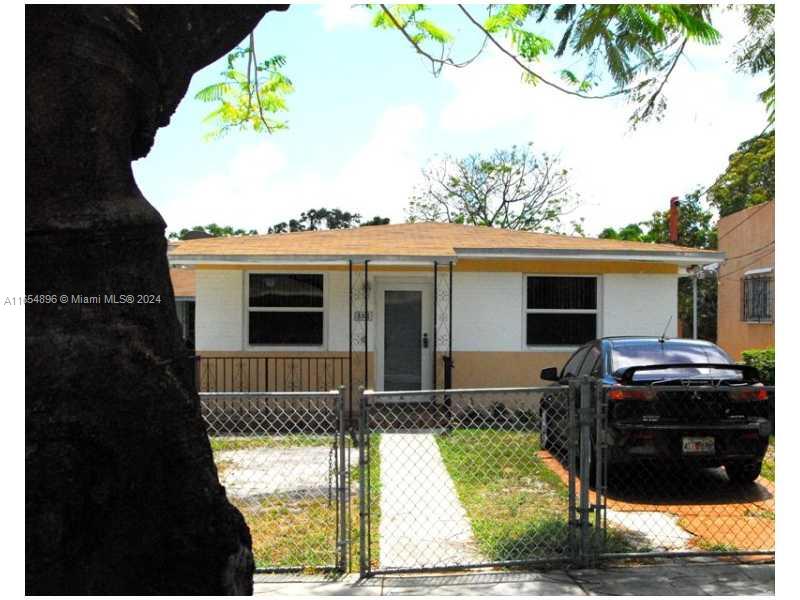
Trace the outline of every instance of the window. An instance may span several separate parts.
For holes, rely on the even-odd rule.
[[[182,336],[186,344],[190,348],[194,348],[195,338],[195,300],[176,300],[176,310]]]
[[[774,295],[774,280],[772,272],[762,273],[747,274],[742,280],[742,320],[752,322],[773,322]]]
[[[596,345],[590,346],[590,348],[588,353],[579,370],[579,375],[597,375],[599,372],[599,365],[601,354],[601,349]]]
[[[527,346],[546,345],[580,345],[597,337],[597,277],[559,277],[527,276],[526,327],[526,342]]]
[[[323,274],[257,274],[253,273],[249,275],[248,322],[248,337],[250,345],[298,345],[319,346],[323,345],[324,317]]]
[[[572,377],[577,376],[580,367],[590,347],[584,347],[576,351],[566,364],[561,375],[561,378]]]

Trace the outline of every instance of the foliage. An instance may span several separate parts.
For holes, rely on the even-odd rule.
[[[558,159],[545,154],[538,156],[533,153],[531,143],[524,146],[514,146],[509,150],[495,150],[488,158],[475,153],[459,160],[447,155],[430,163],[423,171],[424,183],[415,188],[407,210],[409,221],[440,221],[514,229],[554,232],[558,230],[561,217],[577,206],[576,198],[570,191],[568,170],[560,166]]]
[[[416,52],[429,60],[433,73],[438,75],[444,67],[466,67],[481,55],[489,44],[498,49],[522,70],[522,80],[532,85],[543,84],[562,93],[588,99],[598,99],[621,96],[635,106],[630,119],[633,126],[652,118],[660,120],[667,106],[664,90],[677,64],[691,44],[711,45],[719,43],[721,35],[711,22],[711,4],[489,4],[484,18],[474,16],[465,5],[457,5],[468,25],[483,34],[483,44],[471,57],[457,62],[452,56],[457,37],[430,18],[430,6],[423,4],[367,5],[373,14],[372,25],[379,29],[399,31]],[[218,126],[206,136],[212,140],[234,129],[270,132],[286,128],[287,123],[273,116],[287,109],[285,98],[294,89],[291,81],[281,72],[286,60],[280,54],[259,63],[256,55],[254,37],[251,32],[248,46],[237,49],[228,56],[228,68],[222,72],[222,80],[203,89],[195,96],[199,100],[218,103],[217,108],[205,118]],[[735,57],[738,70],[752,74],[769,72],[771,84],[758,95],[767,107],[770,126],[774,123],[775,90],[774,75],[774,5],[746,5],[740,8],[750,32],[740,42]],[[538,70],[544,58],[569,58],[571,65],[581,64],[584,72],[576,73],[573,66],[559,69],[551,75]],[[543,32],[557,30],[558,34],[552,40]],[[246,70],[239,66],[247,59]]]
[[[384,225],[388,225],[391,219],[382,217],[376,215],[370,220],[360,224],[361,227],[367,226]]]
[[[701,191],[699,190],[684,197],[680,204],[678,232],[678,245],[704,249],[715,249],[717,245],[717,233],[713,213],[704,207],[700,200]],[[626,225],[618,230],[611,227],[605,229],[599,237],[606,239],[614,239],[655,243],[669,243],[669,210],[654,212],[649,220]],[[698,338],[715,341],[717,336],[717,281],[712,271],[701,271],[703,277],[698,279]],[[681,327],[680,336],[690,336],[693,314],[693,298],[692,283],[689,278],[680,278],[678,285],[678,316]]]
[[[759,372],[760,379],[766,385],[775,385],[775,348],[769,348],[767,349],[756,349],[746,350],[742,352],[742,358],[745,364],[755,367]]]
[[[631,119],[634,124],[654,116],[658,119],[666,106],[662,91],[688,42],[710,45],[719,42],[720,34],[711,24],[710,5],[645,4],[529,5],[489,5],[487,15],[482,21],[471,14],[462,4],[458,6],[469,22],[484,34],[486,39],[510,57],[523,71],[523,80],[534,85],[543,83],[564,93],[586,98],[599,98],[622,95],[637,105]],[[470,59],[458,63],[450,56],[455,37],[431,22],[428,5],[369,5],[374,14],[373,23],[376,27],[399,30],[418,52],[429,59],[434,72],[438,74],[444,66],[463,67],[480,55],[486,44]],[[586,71],[579,76],[569,69],[562,69],[557,76],[545,76],[534,68],[547,56],[558,58],[565,56],[585,61]],[[561,31],[557,42],[544,35],[545,22],[553,25]],[[611,87],[598,94],[588,94],[600,85],[606,77],[611,80]],[[507,50],[499,40],[504,38],[512,50]]]
[[[217,108],[207,115],[203,121],[216,123],[216,128],[205,135],[207,140],[219,138],[234,129],[272,132],[287,127],[287,122],[274,118],[274,114],[288,110],[285,97],[294,91],[293,83],[280,71],[286,64],[286,58],[280,54],[258,63],[255,53],[254,37],[251,32],[249,46],[236,48],[227,58],[227,68],[221,72],[222,80],[204,88],[195,95],[196,99],[217,104]],[[242,72],[241,67],[246,61],[246,70]]]
[[[717,245],[717,235],[713,213],[705,208],[700,199],[701,190],[697,190],[691,194],[687,194],[680,203],[677,244],[690,247],[706,249],[715,249]],[[670,243],[669,234],[669,210],[654,212],[649,220],[636,223],[629,224],[617,230],[612,227],[607,228],[600,234],[599,238],[658,243]]]
[[[775,133],[774,131],[752,138],[740,144],[736,152],[729,157],[729,163],[726,169],[709,189],[707,195],[709,202],[719,210],[720,216],[726,216],[745,208],[773,200],[775,196]]]
[[[170,232],[169,239],[185,240],[192,232],[200,232],[208,235],[212,237],[219,237],[245,235],[258,235],[257,231],[253,229],[248,230],[240,229],[235,229],[231,226],[219,226],[215,222],[204,226],[200,225],[193,226],[191,229],[181,229],[180,232]]]
[[[768,121],[770,125],[774,125],[775,115],[775,39],[774,26],[775,4],[751,4],[742,6],[745,22],[749,29],[748,34],[739,42],[736,56],[737,70],[754,75],[764,72],[768,72],[770,79],[770,85],[759,94],[759,98],[765,105],[768,112]]]
[[[291,219],[287,222],[277,223],[268,229],[268,233],[280,233],[304,231],[312,231],[322,229],[347,229],[362,225],[381,225],[389,223],[389,218],[376,216],[366,223],[361,224],[362,215],[355,213],[351,213],[337,208],[329,209],[323,207],[318,209],[310,209],[302,213],[298,219]]]

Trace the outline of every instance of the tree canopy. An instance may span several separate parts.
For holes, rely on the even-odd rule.
[[[720,216],[725,216],[751,206],[775,199],[775,133],[771,132],[754,137],[740,144],[736,152],[730,155],[727,168],[707,191],[707,196],[709,203],[718,209]]]
[[[259,232],[253,229],[246,230],[229,226],[220,226],[215,223],[204,225],[196,225],[189,229],[184,228],[177,232],[171,232],[168,237],[175,240],[184,240],[190,237],[192,233],[197,233],[206,234],[212,237],[219,237],[243,235],[255,235]]]
[[[352,8],[372,11],[374,28],[398,31],[408,44],[429,62],[433,73],[437,75],[445,68],[465,68],[492,46],[520,69],[524,83],[542,85],[568,95],[594,100],[620,96],[628,99],[633,107],[630,119],[633,126],[653,118],[660,119],[666,109],[666,87],[678,63],[694,45],[717,45],[722,35],[712,24],[712,4],[515,4],[487,5],[483,14],[462,4],[443,8],[454,11],[470,31],[477,32],[483,41],[478,50],[463,58],[454,58],[459,40],[438,21],[431,6],[423,4],[378,4]],[[287,61],[281,54],[259,62],[252,32],[248,44],[230,52],[222,80],[201,90],[195,98],[218,105],[205,119],[216,126],[207,136],[215,138],[237,128],[271,132],[288,125],[275,115],[288,109],[284,98],[294,90],[292,82],[281,72]],[[737,70],[755,75],[766,71],[771,83],[759,96],[768,108],[769,123],[774,123],[774,5],[727,6],[727,10],[741,10],[749,33],[740,41],[735,57]],[[569,59],[568,66],[549,74],[542,63],[544,58]]]
[[[318,209],[310,209],[301,213],[299,218],[274,224],[269,228],[268,233],[280,233],[304,231],[312,231],[322,229],[332,230],[337,229],[347,229],[359,226],[364,226],[388,224],[390,220],[384,217],[376,216],[364,223],[360,222],[363,216],[358,213],[353,213],[336,208],[329,209],[322,207]]]
[[[535,155],[531,144],[503,149],[499,149],[487,156],[476,153],[457,159],[449,155],[433,159],[423,171],[423,183],[415,188],[407,210],[409,221],[440,221],[516,229],[554,232],[559,230],[561,218],[577,206],[577,196],[571,192],[568,170],[560,165],[559,160],[546,154]]]

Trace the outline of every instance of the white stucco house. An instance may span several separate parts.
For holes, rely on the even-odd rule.
[[[336,385],[363,386],[380,390],[517,386],[538,384],[542,367],[560,366],[577,346],[595,337],[625,335],[677,335],[677,282],[690,266],[720,262],[722,253],[677,246],[553,235],[452,224],[415,223],[341,230],[187,240],[169,253],[170,267],[195,271],[195,349],[200,358],[199,384],[203,390],[248,390],[329,389]]]

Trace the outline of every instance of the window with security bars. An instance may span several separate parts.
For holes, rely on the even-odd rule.
[[[597,277],[571,277],[527,276],[526,281],[526,346],[578,346],[597,337]]]
[[[323,346],[324,326],[324,280],[322,274],[268,274],[250,273],[248,284],[248,337],[250,345],[301,346]]]
[[[774,305],[774,279],[772,273],[746,275],[742,280],[742,320],[749,322],[772,322]]]

